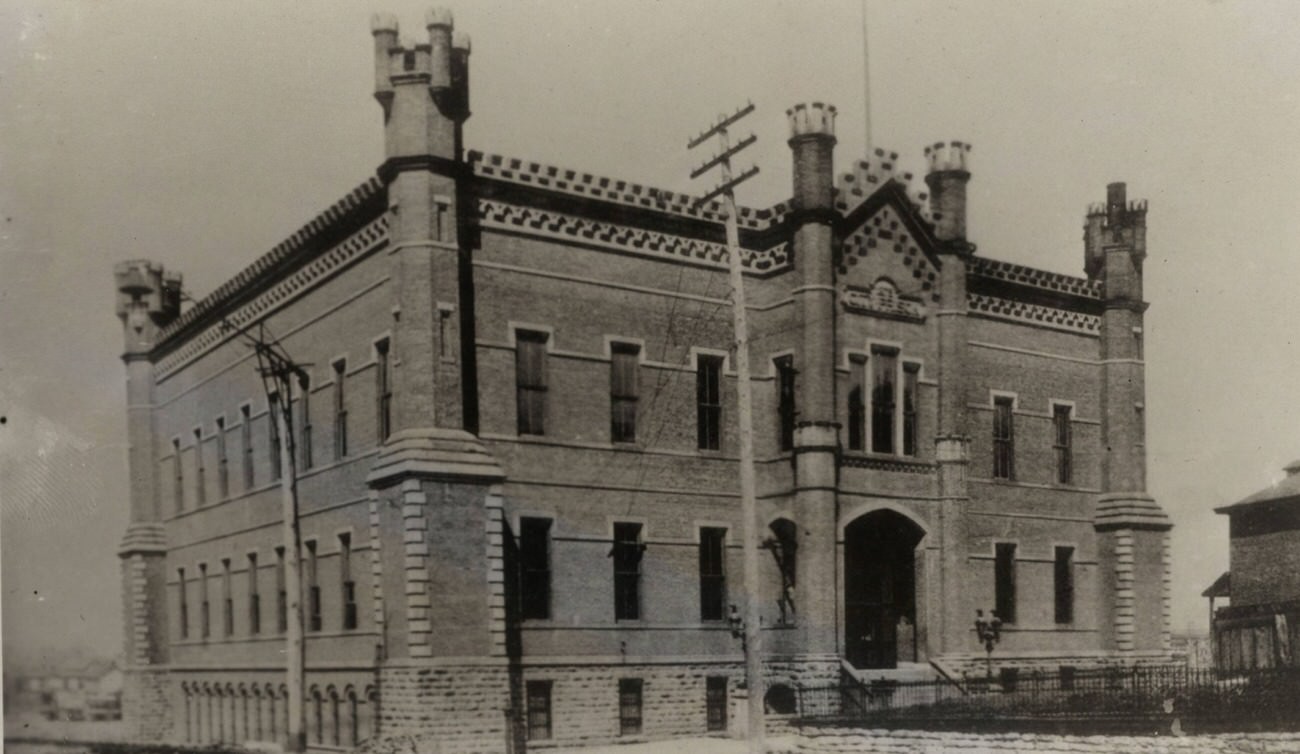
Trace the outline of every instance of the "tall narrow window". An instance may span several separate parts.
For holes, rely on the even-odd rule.
[[[260,632],[261,617],[258,570],[258,558],[256,553],[249,553],[247,557],[248,561],[248,605],[249,633],[254,636]]]
[[[993,435],[994,454],[993,477],[1001,479],[1014,479],[1014,429],[1013,398],[1004,396],[995,397],[994,410]]]
[[[288,595],[286,583],[286,555],[284,547],[275,547],[277,560],[276,565],[277,605],[277,631],[283,633],[287,631],[288,601]]]
[[[885,350],[872,350],[871,435],[872,439],[871,450],[877,453],[895,453],[896,374],[897,368],[897,352]]]
[[[234,632],[233,599],[231,585],[231,560],[225,557],[222,561],[222,612],[223,636],[228,637],[232,636]]]
[[[1139,360],[1144,360],[1143,328],[1135,327],[1132,330],[1134,341],[1134,350],[1135,358]]]
[[[550,617],[550,562],[549,557],[551,520],[543,518],[525,518],[520,520],[520,556],[521,580],[520,587],[522,619],[546,619]]]
[[[180,443],[179,438],[174,438],[172,442],[173,458],[172,456],[173,484],[173,494],[175,511],[180,514],[184,509],[184,490],[183,467]]]
[[[228,464],[225,418],[219,416],[216,420],[216,445],[218,464],[218,494],[221,499],[229,498],[229,487]]]
[[[298,377],[299,387],[299,440],[300,446],[299,450],[303,469],[311,469],[314,462],[313,441],[312,443],[313,428],[310,404],[311,390],[310,377],[304,372]]]
[[[179,614],[179,628],[180,638],[184,639],[188,638],[189,632],[189,616],[186,573],[184,568],[178,568],[178,592]]]
[[[279,426],[280,398],[278,393],[269,393],[267,418],[268,426],[268,451],[272,480],[279,480],[282,472],[280,431]]]
[[[903,377],[903,454],[909,456],[917,455],[918,428],[917,417],[919,364],[905,362]]]
[[[307,590],[307,607],[308,631],[320,631],[322,627],[320,588],[318,581],[318,573],[317,542],[308,540],[305,544],[307,552],[306,574]]]
[[[333,364],[335,382],[333,390],[335,442],[335,461],[344,458],[348,452],[348,436],[347,413],[345,393],[346,364],[345,360],[339,360]]]
[[[242,458],[244,491],[246,492],[252,489],[255,483],[254,468],[254,452],[252,440],[251,406],[245,405],[240,408],[241,415],[240,438]]]
[[[204,562],[199,565],[199,586],[200,608],[200,636],[205,639],[209,637],[210,629],[210,607],[208,595],[208,579],[207,566]]]
[[[859,355],[853,355],[851,359],[851,384],[848,396],[848,445],[850,450],[860,451],[865,449],[865,410],[864,389],[866,365],[865,359]]]
[[[349,533],[339,534],[341,587],[343,607],[342,623],[345,630],[356,629],[358,620],[358,607],[356,597],[356,584],[352,577],[351,568],[352,551],[351,544],[351,537]]]
[[[392,393],[389,354],[389,341],[385,339],[375,343],[376,357],[377,435],[379,442],[385,441],[391,433],[391,407]]]
[[[1053,409],[1054,437],[1054,447],[1056,463],[1056,482],[1063,484],[1068,484],[1072,482],[1072,443],[1071,410],[1070,405],[1054,404]]]
[[[640,347],[636,344],[614,343],[611,348],[611,438],[613,442],[634,442],[636,438],[637,405],[639,393],[638,376]]]
[[[547,369],[546,346],[549,337],[545,332],[516,331],[517,432],[521,435],[545,435],[547,383]]]
[[[205,464],[202,443],[202,438],[201,429],[194,429],[194,446],[196,473],[195,485],[196,497],[196,505],[200,507],[206,503],[206,493]]]
[[[795,392],[795,370],[792,356],[781,356],[775,360],[777,387],[778,442],[780,450],[787,451],[793,449],[796,413]]]
[[[700,600],[701,620],[722,620],[725,616],[726,591],[725,568],[725,544],[726,528],[704,527],[700,529],[699,558]]]
[[[546,740],[552,737],[551,699],[552,681],[546,680],[526,681],[527,729],[527,740]]]
[[[1065,546],[1056,546],[1055,551],[1054,571],[1055,623],[1064,624],[1072,623],[1074,615],[1073,547]]]
[[[772,535],[764,544],[772,553],[781,578],[781,587],[778,605],[780,612],[779,625],[793,625],[795,617],[794,593],[796,589],[798,553],[797,526],[788,519],[783,518],[770,523]]]
[[[639,735],[642,730],[642,692],[643,686],[642,679],[631,679],[625,678],[619,680],[619,723],[620,735]]]
[[[721,380],[723,365],[723,357],[714,355],[698,355],[697,360],[697,435],[699,449],[719,450],[721,442]]]
[[[997,543],[995,547],[995,610],[997,617],[1006,623],[1014,623],[1016,619],[1016,574],[1015,569],[1016,545],[1012,543]]]
[[[614,544],[612,552],[614,563],[615,597],[615,620],[634,620],[640,618],[640,601],[639,597],[640,567],[644,546],[641,542],[641,523],[614,523]]]
[[[728,680],[725,676],[708,676],[706,680],[706,723],[708,731],[725,731],[727,727],[728,716],[727,712]]]

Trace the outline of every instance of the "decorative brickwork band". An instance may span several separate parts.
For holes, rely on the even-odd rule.
[[[482,227],[526,232],[544,237],[572,239],[603,245],[642,255],[683,259],[722,269],[726,268],[728,251],[725,244],[611,223],[530,207],[524,207],[491,200],[480,200],[477,204]],[[741,249],[742,265],[752,272],[771,272],[788,267],[790,263],[789,243],[783,242],[765,250]]]
[[[1093,336],[1099,335],[1101,318],[1095,315],[1040,305],[972,293],[968,295],[968,305],[971,313],[987,317],[1028,323],[1043,327]]]

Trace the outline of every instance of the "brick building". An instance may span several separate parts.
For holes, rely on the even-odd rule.
[[[1211,631],[1215,666],[1225,672],[1300,665],[1294,649],[1300,641],[1300,460],[1285,466],[1286,476],[1276,484],[1215,511],[1229,517],[1229,570],[1202,594],[1211,599]],[[1231,604],[1214,609],[1214,599],[1228,597]]]
[[[726,618],[741,605],[735,392],[722,215],[679,194],[464,149],[469,49],[443,10],[430,12],[427,44],[399,47],[395,21],[375,19],[376,87],[386,134],[386,159],[370,180],[183,313],[177,275],[148,260],[122,263],[116,271],[126,341],[132,508],[122,553],[129,664],[126,713],[136,735],[202,741],[280,738],[286,729],[283,677],[284,576],[275,429],[251,352],[222,322],[268,328],[308,373],[290,396],[303,516],[308,741],[326,748],[393,734],[430,734],[457,750],[502,750],[512,709],[532,742],[682,735],[722,729],[742,675],[741,649]],[[790,110],[793,198],[773,207],[738,211],[751,319],[760,513],[764,526],[763,649],[777,708],[783,687],[836,681],[842,673],[960,672],[983,656],[971,627],[976,609],[997,610],[1006,624],[996,657],[1010,666],[1150,661],[1168,656],[1168,520],[1145,490],[1142,335],[1145,208],[1116,183],[1086,217],[1083,279],[977,256],[964,228],[968,146],[953,141],[926,149],[928,197],[882,151],[833,177],[834,108],[815,103]]]

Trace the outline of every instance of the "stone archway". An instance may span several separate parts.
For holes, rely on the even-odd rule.
[[[844,528],[844,643],[846,659],[856,668],[895,668],[899,662],[917,661],[917,550],[926,532],[914,520],[894,510],[878,509],[856,518]]]

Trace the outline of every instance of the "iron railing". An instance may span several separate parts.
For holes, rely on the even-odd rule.
[[[803,722],[901,726],[996,719],[1074,720],[1171,719],[1233,720],[1244,725],[1256,720],[1294,721],[1290,727],[1300,726],[1300,668],[1272,668],[1228,675],[1212,669],[1196,669],[1179,666],[1136,666],[1082,670],[1063,669],[1054,673],[1006,668],[993,678],[967,678],[960,684],[941,679],[917,682],[848,679],[838,685],[798,688],[798,716]]]

